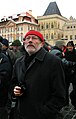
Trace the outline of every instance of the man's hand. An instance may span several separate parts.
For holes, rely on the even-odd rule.
[[[21,92],[21,87],[17,86],[15,86],[14,89],[14,95],[16,96],[20,96],[24,93]]]

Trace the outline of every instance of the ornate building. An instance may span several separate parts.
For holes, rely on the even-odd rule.
[[[39,16],[37,17],[38,21],[39,27],[40,32],[43,34],[46,41],[52,43],[50,44],[54,44],[55,41],[59,39],[65,40],[65,42],[69,42],[67,41],[72,40],[75,42],[76,42],[75,39],[76,41],[76,20],[71,17],[69,18],[71,19],[68,19],[62,16],[58,7],[56,3],[57,2],[51,2],[48,6],[43,16]]]
[[[72,41],[76,40],[76,19],[75,19],[71,16],[69,20],[68,19],[66,23],[65,23],[63,27],[64,39],[70,40],[74,40]]]
[[[10,16],[7,18],[5,17],[1,19],[0,24],[0,35],[3,37],[8,39],[9,41],[10,42],[11,42],[17,39],[21,41],[22,41],[23,37],[28,30],[35,29],[37,30],[39,26],[38,23],[37,19],[36,18],[32,16],[32,12],[30,9],[29,12],[22,13],[20,14],[16,14],[12,16]]]

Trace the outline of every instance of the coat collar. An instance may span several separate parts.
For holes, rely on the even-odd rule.
[[[37,53],[35,57],[31,62],[27,69],[26,69],[25,64],[25,60],[26,56],[23,57],[21,61],[22,63],[22,67],[24,68],[22,68],[25,73],[25,69],[27,70],[33,65],[36,60],[36,59],[40,61],[43,61],[45,56],[47,52],[44,48],[41,48]]]
[[[38,52],[35,58],[36,59],[41,60],[39,61],[43,61],[44,58],[46,53],[48,52],[43,48],[41,48]]]
[[[34,59],[39,59],[37,60],[43,61],[44,58],[47,52],[44,48],[41,48],[37,53]],[[21,61],[21,62],[24,61],[25,61],[26,56],[24,56]]]

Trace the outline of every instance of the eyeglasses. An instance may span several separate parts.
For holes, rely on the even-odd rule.
[[[39,40],[39,38],[35,36],[29,37],[31,36],[28,36],[22,40],[25,40],[23,41],[27,40],[27,41],[31,39],[34,40]]]

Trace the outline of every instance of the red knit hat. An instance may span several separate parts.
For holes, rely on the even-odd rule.
[[[43,35],[39,32],[34,30],[32,30],[28,31],[25,35],[24,38],[26,38],[26,36],[30,35],[34,35],[38,36],[41,40],[43,43],[44,41]]]

